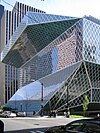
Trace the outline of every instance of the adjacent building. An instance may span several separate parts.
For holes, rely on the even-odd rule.
[[[4,104],[4,91],[3,86],[4,82],[3,78],[4,80],[3,76],[3,72],[2,74],[3,69],[3,65],[1,66],[2,63],[0,61],[0,106],[3,102]],[[1,19],[4,12],[4,6],[0,5],[0,54],[3,49],[1,45],[1,31],[2,33],[1,24]]]
[[[77,18],[66,16],[46,14],[30,12],[26,14],[31,17],[27,17],[25,16],[23,20],[12,37],[7,48],[6,46],[2,52],[1,57],[2,62],[16,67],[22,70],[20,83],[23,87],[18,90],[9,101],[6,105],[13,108],[17,108],[20,112],[21,111],[31,112],[35,110],[36,114],[40,113],[43,108],[44,113],[52,110],[61,111],[70,108],[71,111],[83,111],[82,107],[84,102],[84,97],[87,96],[89,103],[88,110],[89,112],[100,110],[100,106],[95,106],[100,104],[100,43],[100,20],[97,19],[91,16],[85,16],[82,18]]]

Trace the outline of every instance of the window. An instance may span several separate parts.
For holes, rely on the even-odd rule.
[[[100,126],[98,124],[92,123],[86,123],[83,129],[83,132],[90,133],[100,133]]]
[[[82,127],[83,127],[83,123],[85,122],[81,121],[76,121],[78,122],[73,122],[67,125],[65,131],[71,130],[70,131],[72,130],[73,131],[81,131]]]

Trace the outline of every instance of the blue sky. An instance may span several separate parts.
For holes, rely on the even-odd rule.
[[[37,0],[18,0],[19,2],[24,3],[26,4],[45,11],[48,13],[55,14],[70,16],[79,17],[83,17],[85,15],[91,15],[99,19],[100,19],[100,0],[43,0],[45,1]],[[9,6],[6,4],[1,0],[1,4],[5,6],[6,9],[11,10],[12,8],[13,7]],[[17,0],[4,0],[7,2],[13,5],[14,7],[14,5],[16,1]]]

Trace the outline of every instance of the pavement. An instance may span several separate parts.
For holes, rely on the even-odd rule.
[[[65,116],[61,116],[51,117],[51,118],[48,116],[42,116],[44,117],[38,116],[35,116],[31,117],[14,117],[17,119],[52,119],[50,118],[58,119],[62,119],[60,118],[65,119],[66,117]],[[73,118],[72,117],[72,119],[73,119]]]
[[[76,118],[67,118],[64,116],[58,116],[55,118],[50,117],[52,118],[47,117],[49,116],[45,116],[41,117],[40,116],[36,117],[23,117],[7,118],[0,118],[4,123],[4,129],[5,133],[44,133],[44,129],[45,130],[48,128],[53,126],[64,125],[74,120],[76,120]]]

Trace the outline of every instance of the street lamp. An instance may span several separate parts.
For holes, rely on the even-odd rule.
[[[22,111],[22,103],[20,103],[21,113]]]
[[[68,83],[67,86],[67,109],[69,109],[69,94]]]
[[[68,118],[69,110],[69,91],[68,87],[70,87],[68,85],[70,84],[66,83],[65,86],[67,87],[66,92],[67,90],[67,116]]]
[[[69,103],[69,92],[67,87],[67,118],[71,117],[70,116]]]
[[[41,83],[41,116],[43,116],[43,83]]]
[[[68,118],[70,114],[69,105],[69,85],[71,84],[72,80],[77,80],[77,78],[72,78],[71,81],[66,83],[65,86],[67,86],[67,116]]]

